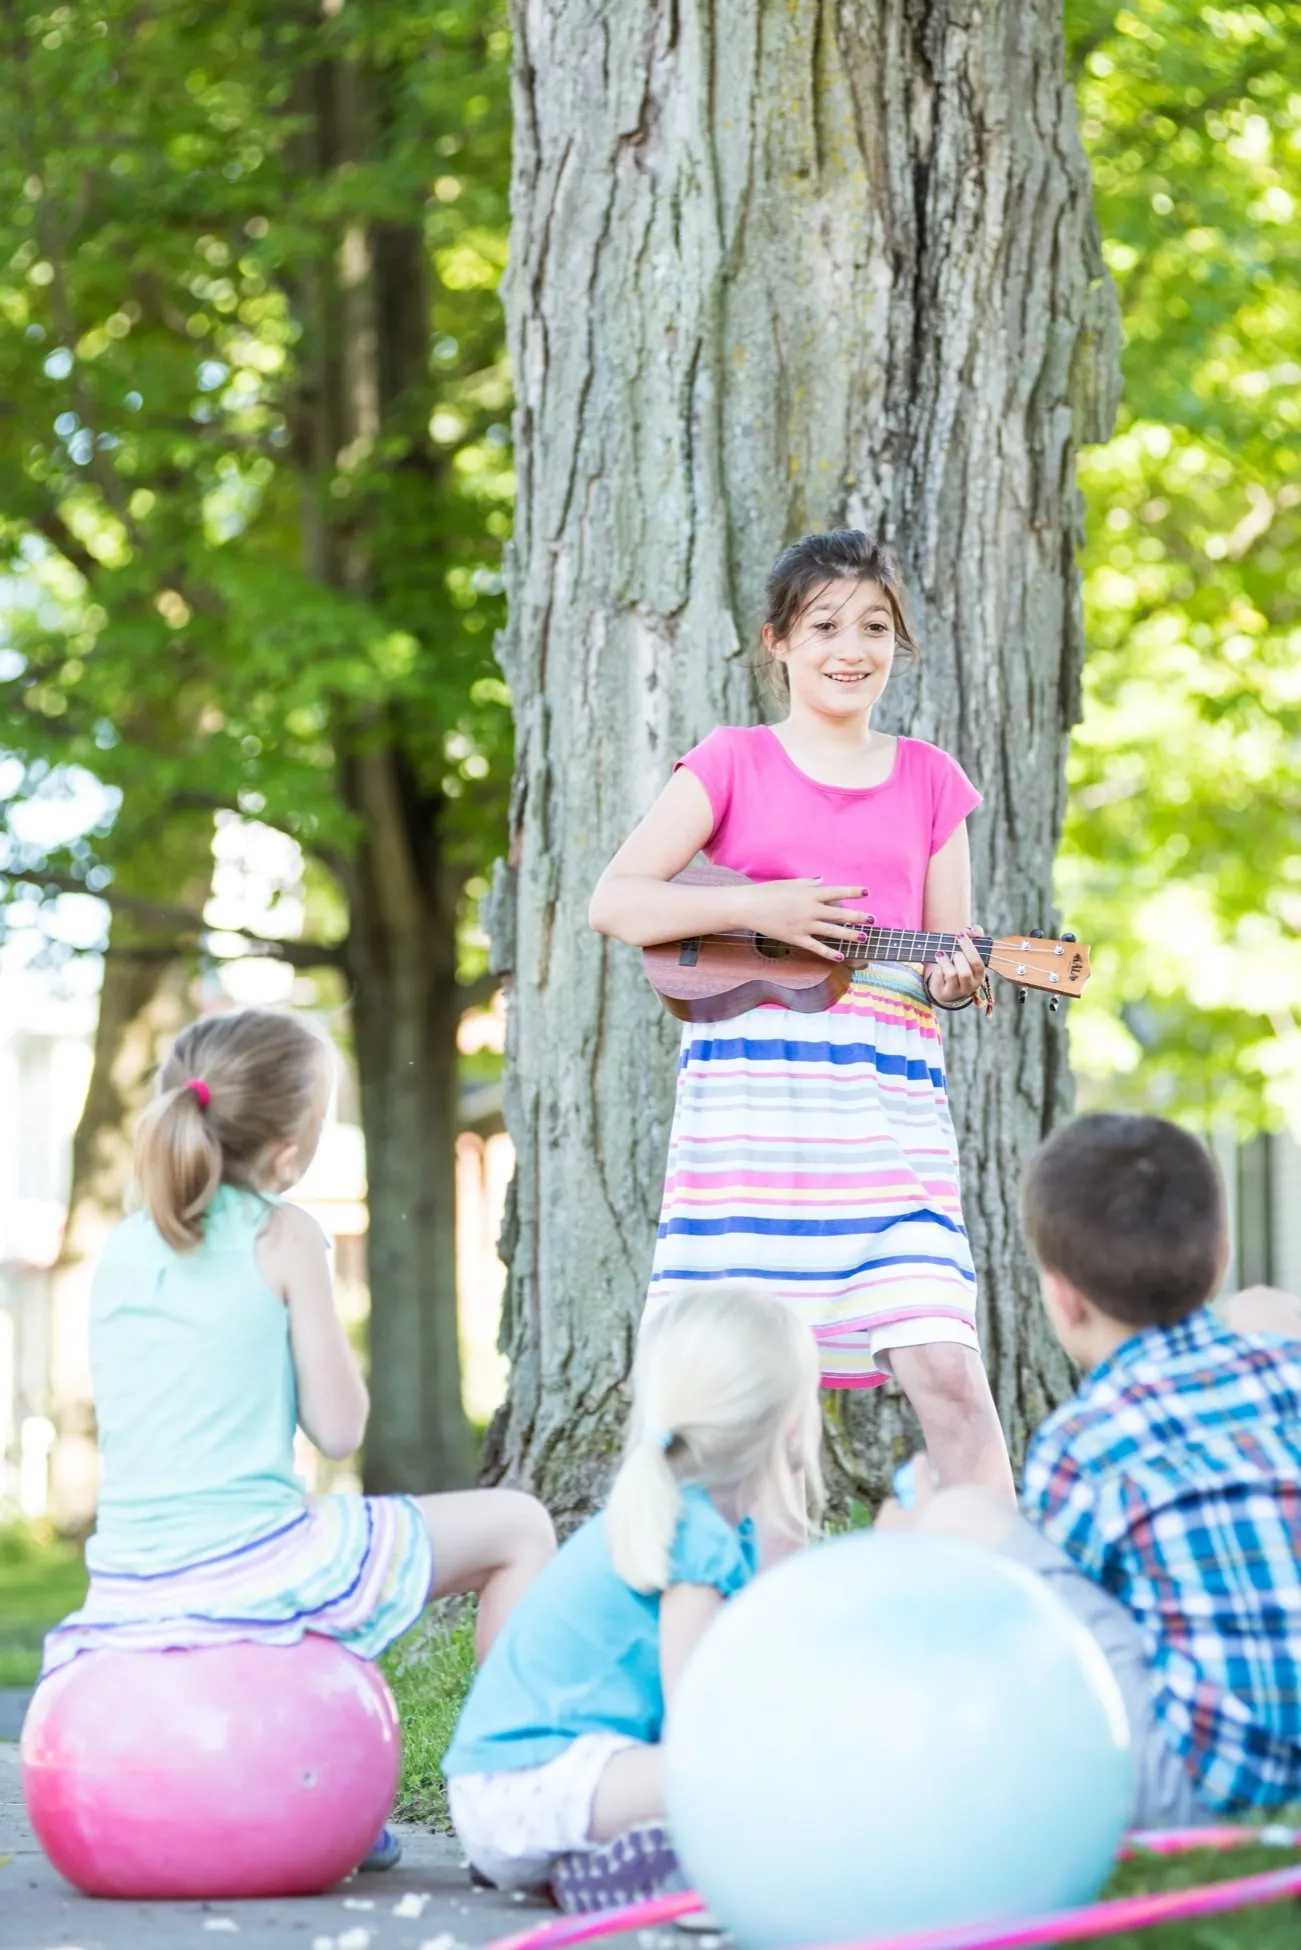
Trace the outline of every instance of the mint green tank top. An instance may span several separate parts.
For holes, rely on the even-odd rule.
[[[108,1240],[93,1282],[90,1306],[91,1359],[102,1473],[96,1533],[87,1543],[87,1565],[94,1571],[144,1572],[172,1568],[237,1546],[289,1520],[303,1508],[304,1489],[291,1464],[297,1409],[287,1306],[259,1274],[255,1243],[276,1201],[235,1187],[222,1186],[209,1209],[202,1244],[187,1254],[172,1250],[143,1211],[125,1220]]]

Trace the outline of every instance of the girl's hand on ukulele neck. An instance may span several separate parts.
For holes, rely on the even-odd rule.
[[[745,922],[755,933],[782,941],[832,961],[844,960],[844,953],[835,943],[853,943],[864,939],[871,916],[847,913],[843,901],[862,898],[868,890],[857,886],[826,886],[818,879],[802,878],[759,883],[747,890]]]
[[[975,929],[968,928],[961,931],[954,954],[950,956],[941,955],[926,968],[924,979],[926,990],[934,1002],[951,1007],[972,997],[985,979],[985,965],[970,941]]]

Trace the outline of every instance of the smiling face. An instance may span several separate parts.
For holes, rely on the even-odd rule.
[[[807,710],[835,719],[867,715],[882,693],[891,673],[896,645],[895,616],[882,586],[872,579],[838,578],[819,586],[795,622],[787,639],[778,641],[770,630],[764,631],[768,654],[786,668],[792,711]]]

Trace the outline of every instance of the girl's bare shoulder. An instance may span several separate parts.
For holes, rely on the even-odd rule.
[[[297,1265],[328,1255],[329,1239],[313,1215],[301,1206],[286,1202],[276,1202],[258,1236],[257,1247],[258,1261],[267,1275],[284,1273]]]

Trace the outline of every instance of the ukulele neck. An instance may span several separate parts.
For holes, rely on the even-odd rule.
[[[992,936],[978,935],[973,937],[945,932],[874,928],[867,929],[865,940],[843,944],[846,960],[857,965],[872,963],[931,963],[942,955],[951,957],[962,941],[968,940],[982,960],[987,961],[992,945]]]

